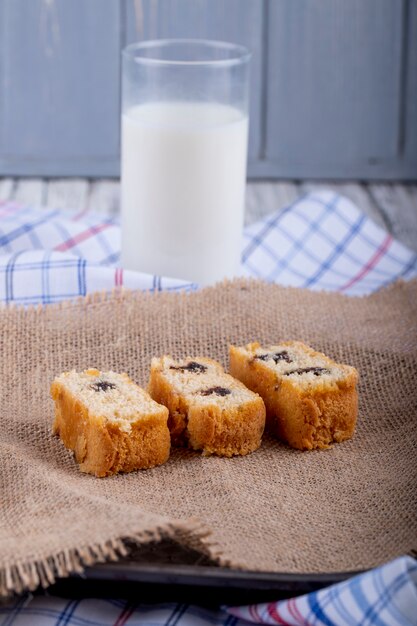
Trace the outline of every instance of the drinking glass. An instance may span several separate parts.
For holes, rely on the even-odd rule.
[[[204,285],[235,276],[239,270],[244,211],[248,133],[248,91],[250,52],[242,46],[217,41],[195,40],[155,40],[133,44],[124,49],[122,56],[122,140],[121,179],[122,225],[122,266],[127,269],[192,281]]]

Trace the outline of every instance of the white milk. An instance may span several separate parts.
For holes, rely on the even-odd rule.
[[[130,109],[122,117],[122,264],[124,268],[208,284],[236,274],[239,267],[243,223],[248,121],[237,108],[216,104],[168,102],[139,105]]]

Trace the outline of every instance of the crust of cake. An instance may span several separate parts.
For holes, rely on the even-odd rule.
[[[122,472],[151,468],[167,461],[170,451],[170,435],[167,426],[168,410],[162,405],[159,412],[143,417],[132,423],[129,432],[123,431],[119,425],[94,414],[67,389],[61,383],[54,381],[51,386],[51,395],[55,402],[55,418],[53,426],[53,433],[59,435],[65,446],[73,451],[81,471],[99,477],[103,477]]]
[[[166,406],[169,411],[168,425],[171,433],[172,445],[181,446],[187,445],[194,450],[202,450],[205,455],[213,454],[228,457],[248,454],[259,448],[265,424],[265,407],[262,399],[258,395],[236,407],[224,409],[215,403],[199,405],[198,401],[191,403],[167,381],[158,362],[155,358],[152,364],[148,389],[151,396],[155,401]],[[220,364],[210,359],[197,357],[198,362],[214,365],[222,373],[227,376]]]
[[[242,348],[230,346],[230,373],[240,380],[249,388],[257,393],[263,398],[266,408],[266,424],[267,430],[294,448],[302,450],[322,449],[329,448],[333,442],[341,442],[352,437],[355,429],[358,411],[358,396],[356,387],[358,376],[355,369],[346,365],[346,376],[336,384],[328,385],[324,383],[315,389],[301,387],[289,380],[279,376],[257,359],[247,357]],[[252,352],[261,346],[257,342],[246,346],[244,350]],[[305,345],[311,356],[324,356]],[[279,345],[291,346],[294,342],[286,342]],[[329,359],[328,363],[335,363]]]

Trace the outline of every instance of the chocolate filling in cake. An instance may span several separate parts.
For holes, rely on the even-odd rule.
[[[231,394],[231,390],[220,386],[216,386],[205,390],[200,391],[200,394],[204,396],[215,395],[221,396],[225,396]]]
[[[316,376],[319,376],[323,374],[330,374],[330,372],[327,368],[317,367],[308,367],[304,368],[301,368],[287,372],[284,372],[283,375],[288,376],[292,375],[293,374],[301,375],[307,373],[312,373]]]
[[[204,373],[208,370],[206,366],[195,361],[190,361],[187,365],[181,366],[170,366],[170,369],[177,370],[185,372],[186,371],[199,374]]]
[[[266,354],[258,355],[254,358],[264,361],[268,361],[266,360],[271,359],[277,364],[280,361],[285,361],[288,363],[292,363],[293,361],[286,350],[272,354]]]
[[[101,391],[106,392],[110,389],[115,389],[116,387],[117,386],[113,383],[108,381],[100,380],[90,385],[90,388],[97,392]]]

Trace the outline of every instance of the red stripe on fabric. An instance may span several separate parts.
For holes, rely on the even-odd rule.
[[[88,208],[84,208],[72,218],[72,221],[77,221],[86,215],[89,211],[89,209]]]
[[[256,610],[256,606],[255,605],[251,605],[249,606],[248,607],[249,613],[251,617],[255,622],[256,623],[258,623],[259,617]]]
[[[134,611],[134,606],[132,607],[126,606],[121,613],[114,624],[114,626],[124,626],[132,615]]]
[[[106,223],[90,227],[88,230],[84,231],[64,242],[55,247],[54,250],[63,252],[92,237],[106,229],[111,225],[107,223]]]
[[[391,244],[393,240],[392,236],[388,235],[378,249],[360,271],[357,275],[353,277],[350,281],[340,288],[339,291],[344,291],[360,280],[370,272],[375,266],[379,260],[387,250]]]
[[[117,287],[121,287],[123,284],[123,269],[121,268],[116,268],[115,273],[115,286]]]
[[[21,205],[17,204],[11,204],[7,201],[2,201],[1,203],[0,201],[0,206],[6,205],[0,212],[0,216],[3,216],[16,211],[17,210],[21,208]]]
[[[299,623],[303,625],[307,624],[303,616],[300,612],[296,603],[296,599],[292,598],[287,601],[287,605],[288,609],[291,614]]]
[[[282,626],[289,626],[288,622],[282,618],[279,612],[276,604],[272,603],[267,605],[267,608],[269,616],[276,621],[276,623],[281,625]]]
[[[253,605],[256,618],[258,619],[260,624],[264,623],[263,622],[263,620],[259,612],[258,605]]]

